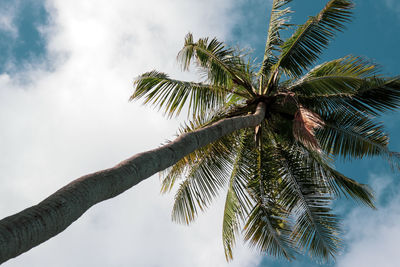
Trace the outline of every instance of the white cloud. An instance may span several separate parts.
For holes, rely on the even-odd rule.
[[[379,177],[374,175],[371,180],[371,185],[377,192],[378,199],[385,200],[388,204],[378,206],[378,210],[373,210],[366,208],[357,208],[346,217],[345,224],[348,228],[348,233],[346,240],[347,251],[338,259],[337,267],[351,267],[355,266],[372,267],[378,266],[391,267],[398,267],[398,242],[400,239],[400,196],[398,196],[399,186],[395,183],[394,179],[388,176]]]
[[[10,34],[14,38],[16,38],[18,34],[18,30],[14,22],[15,16],[16,14],[16,10],[18,6],[19,1],[15,1],[12,5],[3,3],[0,9],[0,31],[6,32]]]
[[[11,76],[0,74],[0,145],[2,153],[0,160],[0,216],[4,217],[38,202],[73,179],[85,174],[109,167],[134,154],[157,146],[168,138],[172,138],[179,124],[179,120],[167,120],[151,109],[126,102],[132,90],[131,82],[135,76],[154,68],[167,72],[176,77],[193,78],[179,72],[175,57],[183,42],[184,35],[190,30],[197,36],[217,36],[221,39],[228,38],[231,26],[235,18],[234,1],[158,0],[139,1],[119,0],[73,1],[56,0],[47,2],[47,8],[50,13],[51,26],[41,31],[47,39],[49,59],[54,70],[50,72],[36,63],[27,71]],[[169,220],[173,197],[160,197],[158,177],[153,177],[116,198],[95,206],[63,233],[13,260],[8,261],[4,266],[220,266],[226,266],[221,243],[221,202],[191,227],[176,225]],[[255,266],[260,258],[248,249],[238,247],[236,260],[229,266]]]

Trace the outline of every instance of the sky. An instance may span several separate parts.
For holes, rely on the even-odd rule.
[[[134,78],[147,71],[157,69],[179,79],[197,80],[196,73],[182,73],[175,60],[186,33],[192,32],[195,37],[214,36],[228,44],[252,49],[254,57],[262,58],[271,0],[169,0],[64,1],[60,0],[0,0],[0,218],[5,217],[37,203],[72,180],[86,174],[110,167],[135,154],[153,148],[174,137],[179,125],[184,122],[185,116],[169,120],[151,107],[144,107],[138,102],[128,102]],[[216,200],[213,206],[189,227],[173,223],[170,218],[174,194],[160,195],[159,177],[155,175],[115,198],[94,206],[64,232],[3,265],[11,267],[34,266],[217,266],[296,266],[321,266],[304,256],[290,263],[262,255],[239,242],[234,252],[235,260],[227,265],[223,252],[221,237],[223,196]],[[390,170],[384,161],[373,158],[360,161],[344,162],[338,161],[336,165],[341,172],[363,183],[367,183],[375,190],[377,210],[371,210],[347,200],[336,201],[334,205],[335,211],[342,216],[344,245],[343,251],[330,266],[340,267],[361,266],[378,266],[389,267],[398,265],[397,245],[400,238],[400,192],[399,174]],[[388,75],[398,75],[400,58],[398,50],[400,23],[400,3],[395,0],[357,0],[353,21],[331,44],[322,57],[321,62],[350,54],[364,56],[382,65],[382,72]],[[294,0],[291,5],[294,12],[292,23],[302,24],[309,15],[315,15],[327,1],[323,0]],[[382,118],[391,137],[391,150],[400,151],[400,113],[392,113]]]

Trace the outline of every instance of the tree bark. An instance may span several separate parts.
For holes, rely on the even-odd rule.
[[[60,189],[38,204],[6,218],[0,221],[0,263],[17,256],[42,243],[66,229],[70,225],[92,206],[100,202],[118,195],[154,174],[174,164],[183,157],[201,147],[215,141],[225,135],[243,128],[254,127],[261,123],[265,115],[266,105],[260,101],[254,114],[224,119],[209,126],[180,136],[172,142],[153,150],[137,154],[114,167],[80,177]]]

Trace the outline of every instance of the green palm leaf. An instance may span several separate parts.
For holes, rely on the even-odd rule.
[[[307,164],[308,167],[312,170],[311,174],[314,180],[329,190],[329,193],[339,198],[342,194],[370,207],[375,209],[374,202],[374,197],[371,188],[365,184],[361,184],[337,171],[336,171],[332,165],[333,159],[329,158],[323,154],[315,152],[304,147],[304,148],[299,147],[298,149],[303,152],[301,154],[301,161]]]
[[[279,175],[279,164],[276,159],[276,154],[273,152],[271,140],[267,137],[271,134],[264,124],[263,126],[260,147],[256,149],[257,163],[258,167],[253,169],[254,177],[249,183],[248,187],[249,192],[252,197],[255,204],[248,218],[244,228],[245,232],[245,240],[253,246],[257,247],[259,251],[264,251],[276,257],[283,257],[290,260],[294,258],[294,248],[293,243],[290,237],[291,231],[291,225],[288,217],[290,212],[280,203],[281,178]]]
[[[198,149],[179,160],[174,166],[164,171],[165,176],[162,181],[161,192],[165,193],[170,191],[178,179],[185,178],[185,180],[181,183],[175,196],[175,202],[172,213],[173,220],[179,222],[188,224],[196,218],[198,207],[202,210],[207,207],[218,193],[219,189],[225,184],[231,168],[233,154],[237,145],[238,133],[232,133],[232,134],[224,136],[218,140],[203,147]],[[187,123],[180,130],[180,134],[191,132],[204,127],[219,119],[224,113],[224,107],[219,112],[215,112],[210,114],[203,113]]]
[[[295,92],[298,97],[319,97],[342,96],[348,96],[350,97],[357,93],[361,86],[365,83],[365,79],[374,78],[377,72],[377,66],[361,58],[350,56],[346,56],[346,57],[328,62],[322,64],[314,68],[303,77],[286,89]]]
[[[292,0],[274,0],[272,5],[272,9],[271,13],[269,26],[268,33],[262,65],[260,69],[260,74],[265,77],[269,72],[271,68],[278,60],[277,56],[274,53],[281,50],[280,46],[284,43],[280,36],[280,31],[287,28],[290,24],[287,24],[288,20],[287,15],[292,12],[289,8],[280,9]]]
[[[383,155],[388,155],[389,151],[387,147],[388,143],[388,136],[383,131],[383,125],[360,113],[356,113],[346,112],[343,107],[335,112],[323,117],[325,124],[323,128],[317,130],[316,135],[322,148],[329,153],[335,155],[339,155],[346,159],[351,158],[362,158],[366,156]]]
[[[291,241],[290,237],[291,230],[289,226],[286,222],[287,219],[284,210],[280,210],[275,203],[257,203],[249,215],[245,228],[245,239],[249,241],[252,246],[256,247],[259,251],[267,253],[275,257],[283,257],[289,260],[294,259],[293,250],[291,246]]]
[[[337,217],[331,213],[330,204],[332,200],[328,193],[327,189],[321,184],[310,178],[312,170],[301,160],[300,152],[293,148],[285,148],[279,145],[275,149],[280,155],[281,169],[282,177],[285,181],[286,185],[284,189],[281,193],[281,198],[290,211],[295,212],[296,222],[291,236],[295,242],[313,258],[328,261],[336,254],[340,246],[340,241],[338,234],[340,231]]]
[[[340,248],[340,240],[337,236],[339,233],[339,227],[338,218],[331,213],[331,208],[328,207],[332,200],[328,197],[314,196],[308,196],[303,199],[307,203],[302,205],[299,210],[303,208],[302,212],[299,212],[297,221],[293,231],[293,237],[302,247],[306,247],[311,258],[321,262],[327,262],[334,258]]]
[[[225,185],[229,176],[229,171],[232,167],[232,158],[237,146],[235,133],[225,136],[217,141],[209,145],[204,149],[196,151],[196,156],[187,158],[188,160],[192,159],[195,161],[186,163],[186,179],[181,183],[175,196],[175,201],[172,212],[172,219],[177,222],[188,224],[195,219],[198,213],[198,208],[203,211],[218,194],[220,189]],[[167,182],[166,186],[172,186],[172,182]]]
[[[207,78],[211,84],[227,88],[231,88],[235,85],[237,86],[236,90],[241,91],[245,91],[247,95],[251,96],[255,95],[252,88],[251,75],[250,70],[247,64],[245,64],[241,56],[235,53],[235,50],[230,48],[226,48],[224,44],[216,39],[201,38],[196,42],[193,41],[193,37],[191,33],[186,36],[183,49],[178,53],[178,61],[181,62],[184,70],[188,69],[193,59],[195,59],[197,64],[203,69],[207,70]]]
[[[219,143],[214,142],[203,147],[187,155],[180,160],[172,166],[163,171],[160,176],[162,176],[161,193],[165,193],[170,192],[178,179],[183,178],[190,168],[198,159],[208,155],[214,150],[213,146]],[[178,132],[178,135],[191,132],[206,126],[212,123],[216,119],[215,114],[209,115],[211,114],[205,112],[196,116],[191,120],[181,126]]]
[[[236,235],[239,233],[241,223],[249,212],[251,203],[248,195],[246,191],[248,181],[251,176],[252,171],[251,167],[254,161],[254,152],[248,147],[253,147],[254,140],[252,143],[253,136],[250,131],[244,130],[240,138],[240,144],[238,148],[232,170],[227,193],[225,202],[222,232],[222,236],[225,254],[227,260],[233,259],[233,254],[232,250],[235,244]]]
[[[377,115],[386,111],[392,111],[400,107],[400,77],[394,77],[396,78],[386,79],[378,78],[370,79],[364,82],[352,99],[347,100],[345,106],[348,102],[348,104],[356,108],[362,112],[366,112],[373,115]]]
[[[212,157],[216,157],[223,154],[222,151],[227,154],[230,153],[236,153],[234,149],[231,148],[240,143],[239,138],[240,133],[238,132],[223,137],[219,140],[213,143],[211,143],[185,156],[175,164],[161,173],[162,181],[161,192],[164,193],[170,192],[177,180],[188,174],[195,163],[197,163],[199,158]],[[205,127],[219,120],[236,116],[244,115],[252,111],[255,107],[254,105],[246,106],[234,104],[239,101],[240,103],[241,99],[233,100],[232,98],[225,106],[218,110],[211,113],[203,112],[186,123],[179,129],[179,135],[191,132]]]
[[[172,212],[172,219],[177,222],[188,224],[195,219],[198,213],[197,208],[204,210],[218,194],[219,189],[226,183],[226,179],[227,173],[224,171],[229,168],[229,162],[227,159],[217,158],[219,160],[207,158],[208,159],[203,159],[190,169],[190,172],[184,182],[181,183],[175,197],[175,201]]]
[[[353,6],[351,2],[344,0],[331,0],[317,16],[312,17],[293,34],[282,46],[282,53],[278,61],[273,68],[274,72],[280,68],[288,75],[292,77],[299,77],[303,72],[307,68],[318,59],[319,55],[328,44],[330,39],[334,37],[336,31],[341,31],[344,27],[344,23],[350,20],[351,12],[350,10]]]
[[[376,78],[364,79],[358,88],[352,92],[343,92],[315,93],[308,96],[300,95],[298,97],[299,101],[304,105],[312,109],[318,113],[330,113],[335,111],[344,107],[350,112],[368,114],[374,116],[379,115],[386,111],[391,111],[400,108],[400,78],[391,78],[393,79]],[[337,78],[341,82],[345,82],[341,78]]]
[[[169,117],[179,114],[188,101],[189,114],[197,114],[219,108],[224,105],[226,97],[230,93],[228,89],[217,86],[212,86],[205,84],[192,82],[188,82],[170,79],[166,74],[152,70],[151,72],[145,73],[136,79],[135,84],[136,89],[130,100],[145,98],[144,104],[150,103],[163,109]]]
[[[346,196],[346,197],[350,197],[355,200],[359,202],[372,208],[375,208],[374,201],[374,196],[372,191],[370,187],[364,184],[361,184],[337,171],[332,168],[328,168],[324,166],[325,175],[329,180],[333,192],[335,192],[337,196],[340,196],[340,192]]]

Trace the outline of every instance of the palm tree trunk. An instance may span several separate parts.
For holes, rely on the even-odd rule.
[[[242,128],[253,127],[260,124],[265,115],[266,105],[260,101],[254,114],[224,119],[209,126],[180,136],[172,142],[156,149],[138,154],[120,163],[114,167],[80,177],[62,188],[38,204],[6,218],[0,221],[0,264],[23,253],[47,240],[61,232],[81,216],[84,212],[97,203],[116,196],[154,174],[174,164],[184,156],[226,135]]]

